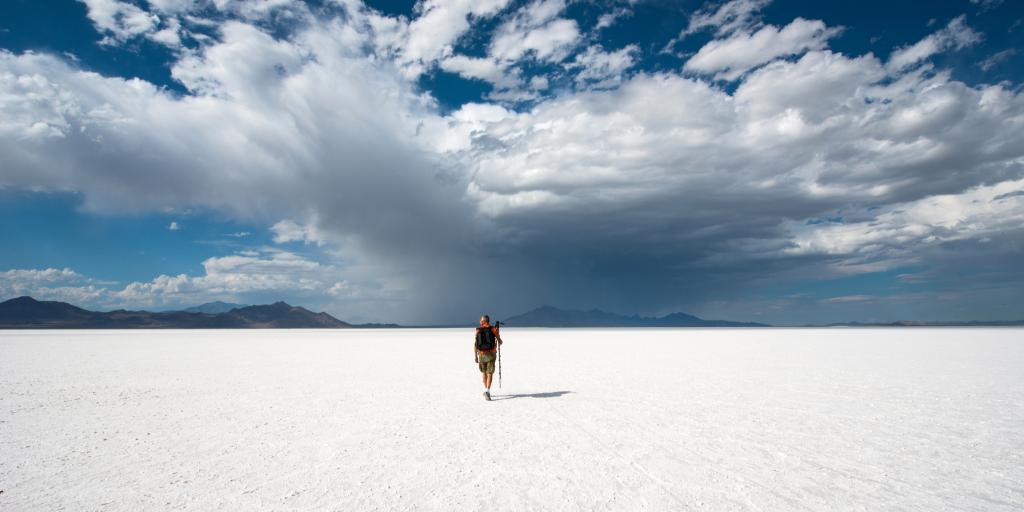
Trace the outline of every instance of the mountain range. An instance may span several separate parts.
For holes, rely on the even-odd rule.
[[[199,313],[215,314],[228,312],[234,309],[250,306],[247,304],[240,304],[218,301],[214,301],[183,309],[180,311]]]
[[[1003,320],[981,321],[903,321],[870,323],[858,322],[849,322],[833,323],[821,325],[805,325],[802,327],[1007,327],[1024,326],[1024,320]]]
[[[176,311],[149,312],[119,309],[105,312],[91,311],[60,301],[39,301],[27,295],[0,302],[0,329],[64,328],[83,329],[97,328],[118,329],[145,328],[397,328],[402,325],[376,323],[350,324],[323,312],[318,313],[280,301],[267,305],[246,305],[221,302],[212,302]],[[501,321],[503,325],[519,327],[772,327],[763,323],[705,319],[679,312],[659,317],[645,317],[637,315],[624,315],[593,309],[584,311],[543,306]],[[1011,321],[903,321],[884,323],[867,323],[853,322],[795,326],[790,327],[859,327],[1024,326],[1024,320]],[[467,323],[455,325],[422,325],[418,327],[467,327]]]
[[[112,329],[143,328],[339,328],[366,327],[398,327],[394,324],[364,324],[354,325],[340,320],[324,312],[315,313],[304,308],[281,302],[265,305],[244,306],[214,313],[202,312],[222,310],[225,303],[200,305],[189,310],[160,312],[117,310],[106,312],[90,311],[64,302],[52,301],[40,301],[28,296],[22,296],[0,303],[0,328],[108,328]]]
[[[768,327],[768,324],[749,322],[738,322],[723,320],[706,320],[689,314],[678,312],[659,317],[643,317],[635,314],[629,316],[593,309],[585,311],[560,309],[552,306],[542,306],[522,314],[508,318],[502,323],[509,326],[538,327]]]

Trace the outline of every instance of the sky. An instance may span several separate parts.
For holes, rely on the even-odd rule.
[[[593,0],[422,0],[417,2],[341,0],[8,0],[0,4],[0,300],[25,295],[97,309],[169,310],[217,300],[257,305],[282,300],[354,322],[471,323],[483,312],[500,319],[543,305],[654,316],[680,311],[704,317],[789,324],[853,321],[1022,319],[1024,311],[1024,3],[1011,0],[892,2]]]

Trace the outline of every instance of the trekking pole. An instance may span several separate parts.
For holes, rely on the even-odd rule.
[[[500,344],[501,346],[500,339],[497,346],[497,353],[499,376],[499,388],[501,388],[502,378],[501,367]],[[500,320],[495,322],[496,331],[498,331],[500,337]]]

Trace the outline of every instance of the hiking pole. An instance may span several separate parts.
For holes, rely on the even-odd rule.
[[[499,389],[501,388],[502,378],[501,367],[500,344],[501,346],[500,338],[497,346],[497,353],[499,376]],[[499,334],[499,338],[500,336],[500,321],[496,321],[495,324],[496,330]]]

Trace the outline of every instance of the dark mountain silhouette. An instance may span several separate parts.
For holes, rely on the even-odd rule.
[[[51,301],[38,301],[26,295],[0,303],[0,328],[199,328],[348,328],[354,326],[325,313],[315,313],[303,308],[280,302],[268,305],[247,306],[216,314],[184,311],[159,312],[118,310],[103,312],[89,311],[63,302]]]
[[[844,322],[825,324],[811,324],[805,325],[802,327],[1005,327],[1024,326],[1024,320],[1011,320],[1003,321],[999,320],[987,321],[904,321],[882,322],[877,323],[861,322]]]
[[[322,327],[329,328],[352,327],[351,324],[341,321],[326,313],[314,313],[304,308],[290,305],[284,302],[279,301],[269,305],[257,305],[234,309],[222,315],[235,318],[251,327],[305,328],[310,327]]]
[[[679,312],[660,317],[642,317],[634,314],[629,316],[593,309],[585,311],[575,310],[565,310],[549,306],[543,306],[522,314],[508,318],[503,323],[509,326],[538,327],[767,327],[767,324],[748,322],[737,322],[722,320],[706,320],[687,314]]]
[[[214,301],[191,307],[180,310],[185,312],[202,313],[213,314],[224,313],[234,309],[249,306],[246,304],[238,304],[219,301]]]
[[[24,324],[38,324],[58,322],[63,323],[90,323],[101,321],[101,314],[83,309],[64,302],[50,301],[38,301],[28,296],[22,296],[0,303],[0,326]]]

